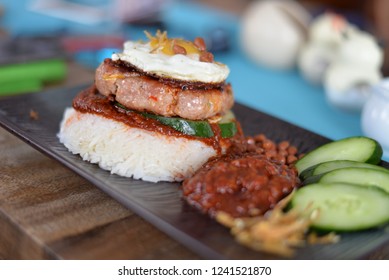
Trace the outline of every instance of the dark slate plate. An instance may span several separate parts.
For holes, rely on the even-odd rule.
[[[0,125],[16,135],[29,144],[58,161],[86,179],[152,224],[206,259],[276,259],[277,256],[252,251],[237,244],[230,235],[228,230],[206,216],[200,214],[185,204],[180,197],[180,184],[168,183],[151,183],[120,177],[100,169],[96,165],[85,162],[79,157],[68,152],[56,137],[65,107],[71,106],[72,99],[83,87],[76,88],[64,89],[48,92],[17,96],[0,100]],[[246,135],[254,135],[262,132],[269,138],[275,141],[287,140],[298,147],[300,152],[306,152],[330,140],[313,133],[242,105],[236,104],[233,110],[242,125]],[[365,258],[376,251],[380,246],[389,245],[389,227],[343,235],[339,243],[331,245],[321,245],[307,246],[297,251],[295,259],[356,259]],[[39,120],[30,119],[29,113],[31,109],[39,114]],[[389,167],[384,161],[383,166]]]

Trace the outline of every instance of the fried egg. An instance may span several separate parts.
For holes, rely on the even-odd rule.
[[[194,53],[186,54],[187,55],[180,54],[168,55],[164,53],[156,51],[152,47],[150,42],[131,41],[127,41],[124,45],[123,53],[114,53],[112,56],[112,61],[121,60],[129,63],[139,69],[149,74],[152,74],[161,77],[193,82],[214,83],[220,83],[225,81],[229,74],[229,67],[219,62],[201,62],[199,54]]]

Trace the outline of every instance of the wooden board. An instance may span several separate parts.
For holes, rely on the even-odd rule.
[[[45,156],[0,127],[0,259],[195,259],[199,257],[114,200],[79,176],[65,168],[55,161]]]

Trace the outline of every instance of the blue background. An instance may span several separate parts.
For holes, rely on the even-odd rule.
[[[230,43],[230,49],[225,52],[215,52],[215,59],[228,65],[231,71],[228,81],[232,84],[236,101],[297,125],[334,140],[351,136],[362,135],[360,123],[360,114],[344,112],[337,109],[328,104],[322,87],[311,85],[303,79],[297,69],[286,71],[273,70],[254,63],[242,52],[239,42],[239,18],[189,1],[174,1],[161,13],[161,19],[170,36],[183,36],[188,39],[192,39],[197,36],[204,36],[214,29],[221,28],[229,33]],[[107,22],[97,26],[87,26],[68,21],[42,15],[28,10],[29,1],[2,1],[7,13],[1,22],[13,35],[50,33],[84,33],[119,34],[128,39],[145,39],[143,32],[144,27],[127,26],[123,28],[112,22]],[[97,57],[97,63],[110,54],[110,50],[100,53]]]

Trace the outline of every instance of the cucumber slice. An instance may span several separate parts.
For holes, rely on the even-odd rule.
[[[359,136],[361,137],[352,137],[328,143],[313,150],[297,161],[295,165],[299,173],[300,174],[308,168],[320,163],[336,160],[350,160],[375,164],[380,162],[383,152],[382,148],[378,142],[371,138]]]
[[[129,109],[117,102],[114,104],[122,109],[140,114],[144,117],[154,119],[165,125],[169,126],[176,130],[188,135],[206,138],[214,137],[214,133],[212,127],[209,122],[204,120],[198,121],[184,119],[176,117],[166,117],[146,112],[140,112]],[[220,129],[222,138],[229,138],[234,136],[237,132],[237,128],[234,115],[231,111],[226,113],[218,124]]]
[[[338,231],[352,231],[368,229],[384,224],[389,221],[389,194],[378,188],[369,186],[367,187],[343,183],[319,183],[306,186],[299,189],[294,195],[291,202],[291,207],[299,212],[303,214],[311,215],[313,211],[318,210],[318,217],[313,222],[313,227],[321,230]]]
[[[347,160],[337,160],[333,161],[330,161],[321,163],[313,166],[306,169],[300,174],[300,178],[305,181],[308,177],[320,175],[331,171],[337,169],[349,167],[368,168],[378,170],[380,170],[384,172],[389,172],[389,170],[383,167],[367,163],[360,162]]]
[[[222,138],[229,138],[234,136],[237,132],[237,127],[235,121],[235,116],[231,110],[230,110],[225,114],[224,114],[222,118],[218,123],[218,125],[221,131],[221,134]]]
[[[237,133],[237,129],[235,121],[230,123],[219,123],[218,125],[221,131],[221,134],[222,138],[228,138],[232,137]]]
[[[380,188],[389,193],[389,172],[386,171],[376,170],[368,168],[348,167],[334,170],[319,176],[318,182],[323,183],[327,183],[340,182],[345,183],[356,184],[364,186],[375,186]]]
[[[147,118],[155,119],[162,123],[162,124],[167,125],[187,135],[209,138],[214,136],[214,133],[210,124],[206,121],[196,121],[188,120],[180,118],[172,117],[167,117],[151,114],[152,113],[141,112],[141,114]]]

